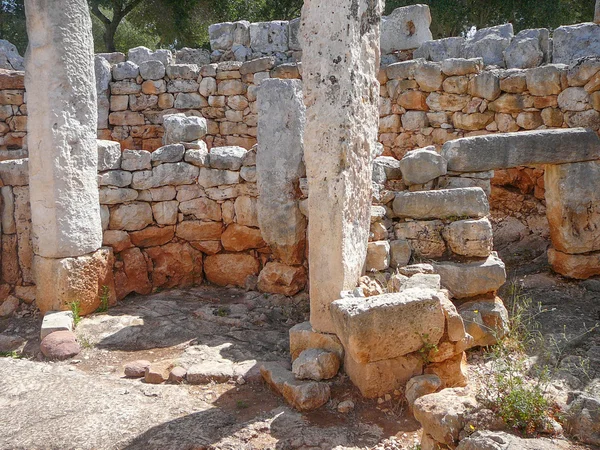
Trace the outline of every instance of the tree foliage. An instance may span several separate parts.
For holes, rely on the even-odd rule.
[[[0,39],[4,39],[9,41],[15,45],[19,51],[22,56],[26,50],[28,39],[27,40],[24,5],[23,0],[0,0]]]

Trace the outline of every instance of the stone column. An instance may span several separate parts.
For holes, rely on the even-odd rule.
[[[25,0],[29,46],[26,57],[25,85],[27,90],[30,200],[32,213],[32,238],[35,257],[34,268],[38,305],[43,312],[52,309],[66,308],[68,302],[79,301],[84,313],[94,309],[98,302],[98,284],[103,283],[111,284],[105,272],[110,259],[110,251],[100,249],[102,237],[97,180],[97,151],[96,136],[97,114],[92,31],[88,7],[86,0]]]
[[[303,76],[304,100],[307,110],[304,144],[309,193],[309,262],[311,313],[311,325],[318,332],[335,332],[329,311],[329,304],[340,297],[340,291],[355,288],[365,263],[370,217],[372,155],[377,141],[379,86],[376,76],[380,57],[379,30],[382,6],[381,0],[305,0],[302,12],[300,31],[303,53]]]
[[[600,24],[600,0],[596,0],[595,6],[594,23],[599,24]]]

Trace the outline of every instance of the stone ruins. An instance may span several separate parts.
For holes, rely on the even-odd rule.
[[[77,0],[58,11],[40,0],[25,0],[30,47],[23,67],[15,47],[0,41],[0,148],[1,236],[0,311],[9,316],[21,303],[35,303],[42,313],[67,309],[79,301],[82,315],[96,311],[104,294],[113,305],[131,293],[148,294],[159,289],[210,283],[290,296],[307,289],[310,294],[310,321],[290,329],[292,371],[266,363],[261,369],[264,378],[294,407],[305,411],[323,406],[331,396],[327,381],[343,369],[365,397],[377,397],[402,389],[426,431],[423,442],[453,445],[457,443],[428,432],[420,396],[446,388],[463,387],[467,382],[465,349],[493,344],[506,333],[507,311],[496,293],[506,280],[505,265],[494,250],[493,233],[497,217],[513,217],[525,231],[551,240],[548,257],[554,271],[568,278],[584,279],[600,274],[600,25],[592,23],[514,33],[510,24],[479,30],[471,38],[453,37],[432,41],[430,8],[422,4],[401,8],[383,19],[381,1],[305,1],[300,19],[262,23],[223,23],[210,26],[211,53],[186,49],[177,53],[140,47],[127,52],[94,55],[87,2]]]

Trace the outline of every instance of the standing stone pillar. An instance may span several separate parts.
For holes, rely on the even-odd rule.
[[[600,0],[596,0],[595,6],[594,23],[599,24],[600,24]]]
[[[333,333],[334,329],[329,311],[329,304],[340,297],[340,291],[355,288],[362,273],[366,255],[370,217],[372,155],[377,141],[379,86],[376,76],[380,58],[379,30],[383,2],[379,0],[304,0],[300,30],[303,52],[303,77],[304,99],[307,110],[304,144],[309,193],[309,268],[311,309],[310,320],[314,331]]]
[[[25,7],[29,45],[26,60],[25,84],[27,93],[30,197],[32,216],[32,237],[34,253],[34,275],[37,288],[37,304],[42,312],[52,309],[66,309],[69,302],[80,302],[82,314],[92,311],[98,306],[98,292],[105,285],[111,288],[110,251],[101,248],[102,236],[97,179],[97,149],[96,136],[97,114],[92,31],[88,7],[86,0],[25,0]]]

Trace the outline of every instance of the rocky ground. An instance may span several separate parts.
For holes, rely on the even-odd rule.
[[[24,311],[17,317],[0,321],[0,351],[7,351],[17,347],[18,351],[0,359],[0,415],[4,429],[0,435],[0,448],[13,449],[121,449],[255,449],[340,448],[416,449],[419,438],[419,425],[408,413],[400,395],[366,401],[344,376],[335,377],[332,387],[332,400],[318,411],[301,414],[290,408],[263,384],[257,369],[262,361],[277,361],[289,366],[288,330],[293,324],[306,320],[309,302],[305,295],[289,298],[221,288],[199,287],[193,289],[164,291],[145,297],[133,296],[107,312],[82,319],[76,331],[82,350],[76,358],[65,362],[44,362],[39,351],[39,317]],[[534,364],[550,366],[553,379],[550,388],[557,399],[566,401],[569,391],[593,389],[600,377],[600,320],[600,281],[570,282],[551,274],[535,244],[513,244],[499,250],[504,259],[511,262],[509,280],[502,293],[506,299],[518,288],[521,295],[532,299],[532,307],[542,311],[536,315],[546,351],[531,360]],[[202,385],[148,384],[138,379],[124,378],[123,365],[139,359],[177,364],[187,368],[199,363],[213,374],[217,366],[224,374],[221,382]],[[559,437],[529,441],[527,448],[595,448]],[[473,380],[479,380],[487,362],[481,350],[469,353]],[[345,400],[352,400],[356,406],[349,413],[339,413],[336,405]]]

